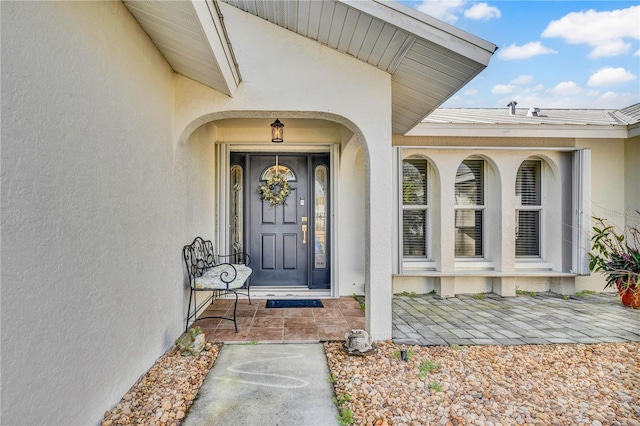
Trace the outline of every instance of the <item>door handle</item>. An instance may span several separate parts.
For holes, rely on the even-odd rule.
[[[302,225],[302,227],[301,229],[303,233],[303,239],[302,244],[306,244],[307,230],[307,225]]]

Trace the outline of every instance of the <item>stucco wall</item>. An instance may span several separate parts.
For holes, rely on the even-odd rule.
[[[180,248],[199,233],[211,233],[213,209],[209,181],[213,163],[210,149],[202,140],[190,145],[174,146],[172,135],[174,73],[121,2],[1,2],[2,28],[2,273],[2,424],[95,424],[172,343],[182,330],[184,287]]]
[[[615,139],[577,139],[576,144],[579,148],[591,148],[591,200],[592,216],[603,217],[622,229],[625,224],[624,214],[625,210],[625,140]],[[597,273],[589,276],[576,277],[576,291],[586,290],[603,291],[605,283],[604,277]]]
[[[179,78],[176,88],[176,115],[174,129],[177,141],[182,141],[195,129],[210,121],[224,118],[265,117],[275,118],[276,113],[283,122],[288,118],[316,118],[336,121],[351,130],[362,146],[365,178],[364,230],[365,236],[362,250],[365,260],[367,305],[367,328],[375,339],[391,339],[391,279],[393,204],[388,202],[392,197],[391,104],[391,79],[390,75],[362,62],[225,4],[220,3],[226,26],[244,80],[232,99],[185,78]],[[353,207],[349,203],[339,206],[339,212]],[[286,150],[286,137],[281,149]],[[344,256],[340,264],[350,260]]]
[[[345,296],[356,294],[361,295],[365,293],[365,257],[363,249],[365,242],[365,229],[364,194],[365,190],[364,171],[364,161],[362,148],[357,144],[352,142],[341,152],[340,173],[340,198],[339,202],[342,208],[339,212],[338,225],[339,272],[338,276],[339,290],[340,295]]]
[[[640,136],[633,138],[625,141],[625,153],[625,211],[627,215],[627,225],[640,228]]]

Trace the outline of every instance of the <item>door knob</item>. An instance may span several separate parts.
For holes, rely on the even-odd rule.
[[[307,225],[302,225],[302,227],[301,229],[303,233],[303,239],[302,243],[305,244],[306,244],[307,229]]]

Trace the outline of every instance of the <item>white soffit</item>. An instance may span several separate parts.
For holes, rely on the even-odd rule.
[[[152,0],[122,0],[125,5],[151,39],[174,70],[174,71],[232,97],[241,80],[240,74],[215,0],[156,1]]]
[[[392,125],[394,133],[406,133],[485,68],[496,49],[495,45],[393,1],[357,0],[220,0],[228,4],[372,65],[392,75]]]

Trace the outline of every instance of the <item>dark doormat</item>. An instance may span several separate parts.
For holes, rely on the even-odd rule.
[[[268,300],[266,304],[266,308],[323,308],[322,300],[316,299],[283,299],[279,300],[277,299],[275,300]]]

